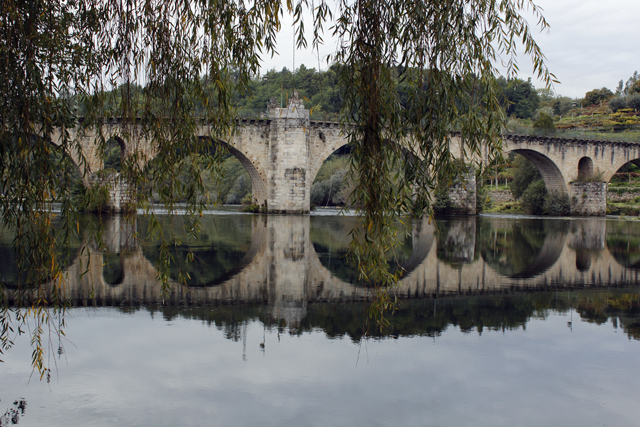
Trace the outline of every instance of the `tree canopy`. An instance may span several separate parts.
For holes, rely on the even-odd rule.
[[[429,190],[458,173],[462,164],[453,160],[450,149],[452,131],[461,132],[467,163],[475,156],[499,156],[504,119],[496,79],[498,62],[507,65],[507,79],[514,79],[518,69],[516,52],[519,42],[532,59],[535,73],[548,84],[552,79],[524,14],[533,14],[541,30],[549,26],[532,0],[448,0],[436,2],[379,1],[265,0],[186,1],[182,0],[7,0],[2,2],[0,62],[0,130],[3,197],[0,201],[4,223],[17,229],[15,247],[34,284],[60,278],[54,243],[77,232],[71,204],[71,181],[78,168],[85,175],[86,163],[73,164],[70,159],[79,151],[79,140],[68,129],[100,129],[106,117],[121,117],[125,141],[143,137],[154,141],[157,153],[154,170],[144,170],[133,155],[122,160],[121,176],[133,183],[147,182],[170,209],[177,196],[188,196],[187,214],[196,214],[202,207],[193,195],[202,186],[192,162],[185,161],[185,156],[197,154],[208,168],[215,169],[219,159],[209,141],[235,131],[234,94],[251,90],[251,78],[259,74],[260,57],[276,54],[276,38],[285,12],[293,15],[297,47],[322,43],[325,30],[338,39],[337,49],[330,59],[343,89],[340,116],[351,145],[351,176],[357,184],[351,196],[361,216],[351,252],[362,276],[384,285],[394,283],[398,274],[387,271],[384,253],[396,243],[392,225],[400,213],[429,205]],[[50,216],[52,199],[61,202],[61,226],[53,227]],[[194,137],[194,128],[204,120],[211,126],[211,140]],[[67,160],[60,166],[52,160],[52,152]],[[304,19],[306,9],[313,15],[310,23]],[[308,82],[311,97],[317,82]],[[189,222],[192,231],[197,233],[197,222]],[[105,135],[95,142],[105,147]],[[406,96],[400,103],[399,86]],[[168,251],[159,256],[169,261]],[[35,365],[42,370],[42,358]]]

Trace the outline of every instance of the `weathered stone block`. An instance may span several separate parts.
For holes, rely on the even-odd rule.
[[[570,184],[571,214],[577,216],[602,216],[606,215],[607,183],[601,182],[575,182]]]

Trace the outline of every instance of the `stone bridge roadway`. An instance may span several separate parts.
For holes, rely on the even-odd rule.
[[[301,100],[294,96],[286,108],[278,108],[273,104],[268,105],[268,118],[260,120],[240,120],[238,131],[226,141],[220,141],[245,167],[252,181],[254,200],[260,204],[266,204],[271,212],[283,212],[292,213],[309,211],[311,186],[323,162],[335,151],[346,144],[347,140],[339,124],[313,121]],[[540,170],[548,190],[570,195],[573,215],[604,215],[606,210],[606,184],[620,167],[629,161],[640,159],[640,145],[632,143],[508,135],[504,140],[504,150],[521,154],[531,160]],[[114,121],[104,125],[100,133],[121,143],[124,158],[137,153],[139,162],[144,163],[152,159],[156,151],[154,143],[137,134],[137,129],[129,129],[125,136],[118,122]],[[82,149],[80,153],[69,153],[78,165],[84,160],[90,176],[103,168],[103,160],[99,157],[95,133],[78,135],[71,128],[70,137],[79,139]],[[113,205],[117,211],[128,196],[126,189],[118,188],[127,184],[116,181],[111,192]],[[470,213],[475,213],[475,182],[464,185],[473,197],[467,197],[472,205],[464,207]],[[203,125],[198,131],[198,138],[212,138],[212,129]],[[461,158],[460,139],[454,136],[452,152]],[[54,143],[60,137],[54,135]]]
[[[342,281],[324,266],[317,254],[310,236],[310,223],[318,218],[306,216],[256,216],[252,218],[252,243],[243,260],[223,278],[206,286],[185,286],[173,281],[170,293],[163,298],[156,270],[132,237],[135,226],[116,216],[107,223],[104,237],[108,253],[119,253],[121,274],[115,284],[106,283],[104,276],[105,251],[96,249],[95,244],[85,244],[78,257],[68,268],[64,288],[72,303],[78,305],[205,304],[265,303],[271,305],[274,316],[294,322],[305,316],[307,303],[353,301],[370,299],[370,289]],[[634,285],[639,283],[638,270],[620,265],[605,243],[607,220],[602,218],[564,220],[564,229],[557,233],[548,233],[538,254],[524,266],[516,269],[505,267],[505,253],[492,253],[500,246],[499,239],[515,225],[513,220],[469,217],[465,219],[440,223],[438,237],[434,233],[434,227],[425,220],[413,234],[413,253],[403,264],[406,274],[394,292],[401,298],[431,298],[440,296],[497,293],[525,290]]]

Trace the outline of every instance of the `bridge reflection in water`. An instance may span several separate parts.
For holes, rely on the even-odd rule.
[[[80,242],[74,252],[78,255],[66,268],[65,291],[72,305],[146,305],[267,304],[275,317],[294,325],[304,318],[309,303],[367,300],[371,295],[371,288],[357,281],[357,275],[345,258],[355,218],[339,216],[266,216],[233,214],[205,217],[198,241],[179,233],[181,217],[166,220],[162,227],[177,265],[167,270],[171,290],[163,296],[156,264],[161,248],[159,240],[139,241],[137,231],[146,229],[144,216],[132,221],[118,215],[103,219],[103,244],[96,244],[95,240]],[[430,224],[427,220],[415,221],[400,231],[402,245],[390,258],[390,267],[403,270],[403,278],[394,292],[401,298],[436,298],[449,295],[489,294],[516,291],[637,285],[640,265],[640,225],[633,222],[599,218],[577,219],[551,219],[471,217],[436,221]],[[3,253],[7,254],[8,242],[2,241]],[[194,254],[194,262],[186,262],[189,252]]]

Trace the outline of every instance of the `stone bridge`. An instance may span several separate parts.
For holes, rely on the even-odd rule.
[[[339,124],[333,123],[312,121],[301,100],[294,94],[286,108],[278,108],[272,100],[268,107],[268,117],[258,120],[240,119],[237,132],[225,141],[220,141],[245,167],[252,181],[254,201],[275,213],[300,213],[309,211],[311,186],[322,164],[330,155],[348,142]],[[504,137],[504,153],[520,153],[533,162],[540,171],[548,189],[570,197],[573,215],[605,215],[607,183],[617,170],[626,163],[640,158],[640,145],[632,143],[511,135]],[[113,138],[121,144],[124,158],[135,154],[142,164],[152,159],[156,149],[152,141],[136,136],[136,129],[129,130],[126,137],[122,136],[119,122],[109,122],[99,132],[106,138]],[[80,153],[70,153],[75,163],[86,165],[89,177],[104,167],[98,152],[95,133],[78,136],[71,130],[71,137],[78,137],[82,148]],[[475,178],[463,186],[468,195],[456,196],[454,200],[468,205],[459,207],[470,214],[475,214]],[[130,195],[125,183],[115,180],[111,188],[112,204],[117,212]],[[461,158],[460,138],[453,136],[451,152]],[[203,125],[198,131],[198,138],[212,138],[212,129]]]
[[[78,252],[78,256],[67,269],[62,289],[73,305],[89,305],[194,304],[267,304],[275,317],[296,323],[305,316],[307,304],[317,302],[367,301],[373,295],[370,288],[343,280],[322,252],[326,249],[313,240],[311,231],[320,217],[272,215],[251,217],[251,246],[234,268],[214,282],[196,286],[187,286],[175,280],[170,280],[170,291],[163,295],[157,271],[135,237],[136,224],[117,216],[106,222],[103,246],[87,241]],[[629,263],[625,230],[603,218],[556,220],[553,232],[546,233],[538,250],[522,262],[508,263],[509,254],[501,249],[503,235],[518,227],[518,223],[500,218],[469,217],[437,223],[438,233],[427,220],[413,226],[412,252],[401,264],[405,275],[393,292],[400,298],[437,298],[446,296],[484,294],[520,291],[639,285],[638,273],[640,263]],[[119,262],[119,275],[107,281],[105,269],[107,258],[115,255]],[[625,240],[616,247],[607,245],[608,235],[612,241]],[[23,303],[30,303],[27,296]]]

